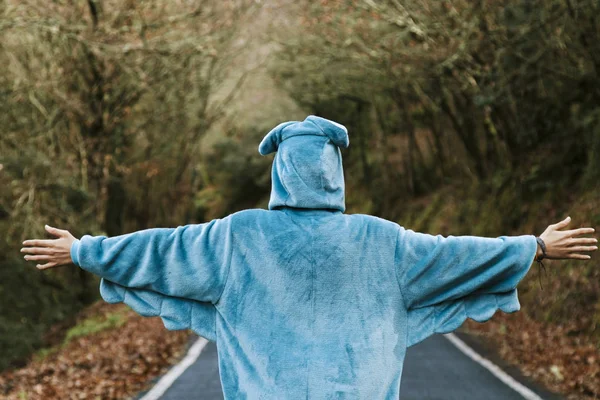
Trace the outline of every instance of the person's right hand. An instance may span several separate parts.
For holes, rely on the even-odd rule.
[[[599,241],[593,237],[581,237],[582,235],[594,233],[596,231],[592,228],[581,228],[569,230],[560,230],[567,227],[571,220],[569,216],[565,220],[549,226],[540,236],[546,246],[546,258],[551,259],[569,259],[588,260],[592,256],[580,253],[595,251],[599,248],[595,244]],[[538,244],[538,255],[542,254]]]

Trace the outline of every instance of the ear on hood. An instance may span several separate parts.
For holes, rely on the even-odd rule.
[[[346,127],[338,123],[318,116],[310,115],[303,122],[297,121],[290,121],[281,123],[271,130],[263,139],[260,144],[258,149],[261,155],[267,155],[276,152],[280,143],[287,138],[300,135],[308,135],[327,136],[337,147],[346,148],[349,146],[349,139]]]

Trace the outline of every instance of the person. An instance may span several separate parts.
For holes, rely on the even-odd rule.
[[[221,383],[225,399],[331,399],[398,399],[406,349],[434,334],[455,331],[468,317],[480,322],[488,321],[498,309],[509,314],[520,309],[516,285],[525,277],[534,261],[541,258],[587,260],[591,257],[583,253],[596,250],[597,238],[582,236],[595,232],[592,228],[567,229],[570,218],[549,226],[540,236],[530,235],[491,237],[433,235],[415,232],[391,221],[370,215],[345,213],[345,190],[341,150],[349,145],[347,128],[340,124],[311,114],[303,121],[283,122],[271,130],[258,146],[261,155],[275,154],[272,166],[272,186],[268,209],[248,209],[204,223],[167,228],[148,229],[113,237],[85,235],[77,240],[68,231],[46,226],[46,230],[57,239],[26,240],[22,252],[42,270],[72,263],[101,277],[100,294],[107,303],[123,302],[143,316],[160,316],[168,330],[189,329],[217,343]]]

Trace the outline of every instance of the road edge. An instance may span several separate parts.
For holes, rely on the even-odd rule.
[[[208,343],[208,340],[193,333],[189,339],[183,352],[181,357],[162,374],[148,381],[146,385],[147,388],[130,399],[137,400],[152,400],[159,399],[174,382],[180,376],[185,372],[185,370],[197,360]]]
[[[503,359],[492,345],[481,336],[461,330],[458,330],[451,333],[470,348],[481,357],[488,360],[496,366],[507,375],[536,394],[538,396],[545,400],[564,400],[566,397],[561,393],[554,392],[547,388],[541,383],[534,380],[530,377],[524,375],[520,369],[516,366]],[[451,339],[451,343],[464,353]]]

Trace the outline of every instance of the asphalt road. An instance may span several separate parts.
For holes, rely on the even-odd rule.
[[[435,335],[407,350],[403,373],[400,398],[404,400],[416,399],[421,400],[459,400],[472,399],[503,400],[524,399],[521,395],[500,380],[485,368],[468,357],[446,338],[441,335]],[[212,400],[223,399],[217,363],[217,350],[214,341],[206,345],[197,361],[188,368],[169,388],[159,399],[163,400]],[[510,375],[530,389],[543,399],[554,400],[562,398],[532,384],[513,370],[507,368]],[[495,355],[472,339],[467,336],[459,336],[483,356],[502,365]]]

